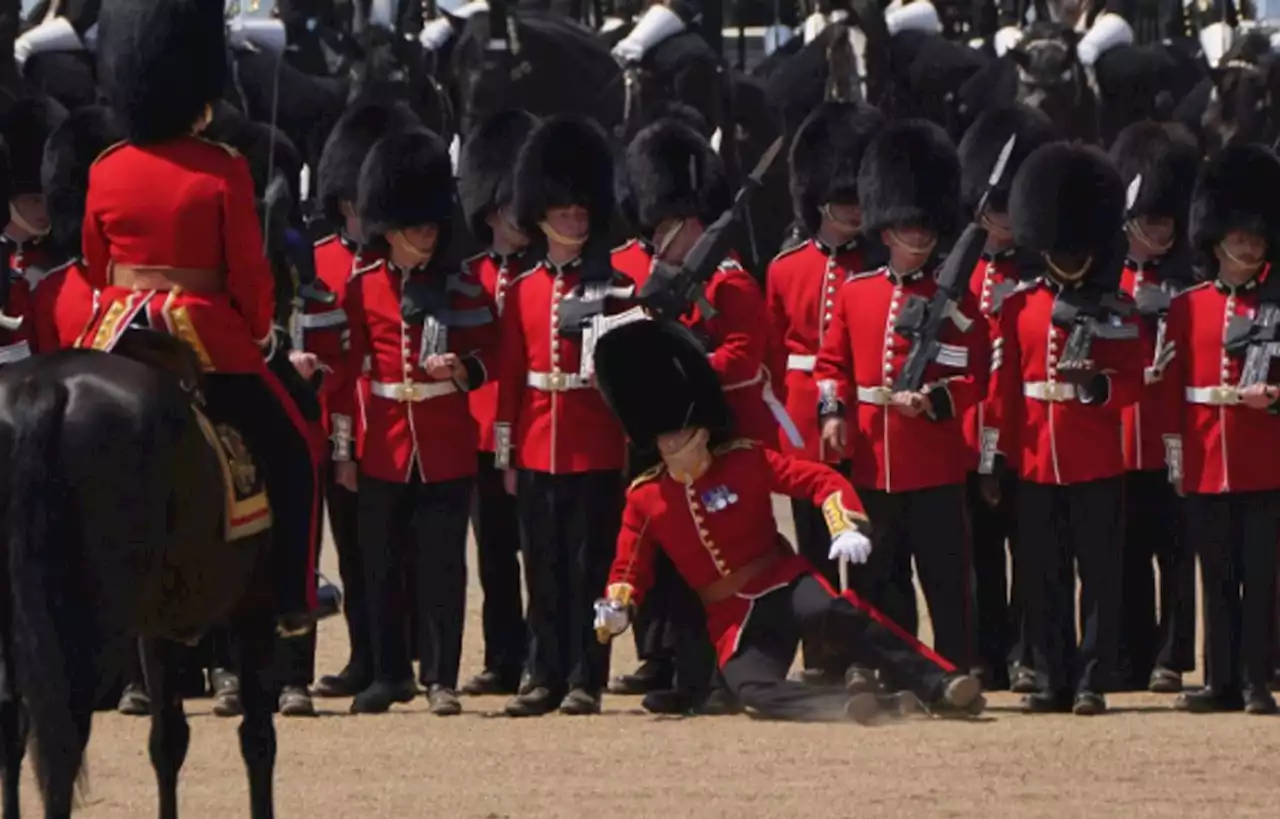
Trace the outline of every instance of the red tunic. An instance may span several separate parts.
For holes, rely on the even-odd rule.
[[[139,146],[121,143],[105,152],[92,166],[83,229],[83,243],[88,283],[103,292],[97,318],[81,344],[107,350],[135,314],[146,306],[153,327],[164,329],[191,345],[207,371],[261,374],[267,372],[260,347],[269,341],[275,307],[274,281],[263,247],[249,165],[233,148],[194,137],[183,137],[159,145]],[[111,264],[220,271],[224,288],[217,292],[130,290],[110,284]]]
[[[347,284],[351,277],[357,246],[355,242],[335,234],[316,241],[314,252],[317,277],[336,297],[335,302],[327,305],[316,302],[306,302],[304,314],[293,318],[294,346],[316,355],[331,371],[323,375],[318,393],[322,409],[321,420],[324,434],[333,444],[333,460],[350,460],[352,442],[358,439],[363,413],[358,406],[362,407],[368,391],[367,380],[360,377],[360,369],[355,373],[346,373],[350,343],[350,328],[344,304]],[[355,386],[351,389],[352,379],[356,379]]]
[[[32,287],[32,274],[38,268],[51,262],[47,247],[41,239],[19,242],[4,234],[0,234],[0,239],[9,249],[9,291],[3,312],[7,317],[25,320],[15,332],[0,328],[0,365],[20,360],[38,351],[33,321],[31,317]]]
[[[611,259],[614,269],[624,273],[632,280],[637,291],[642,287],[649,277],[653,264],[653,248],[648,242],[638,239],[632,239],[612,251]]]
[[[926,367],[924,390],[943,390],[950,405],[938,421],[922,415],[910,419],[885,403],[911,348],[911,341],[894,330],[898,315],[909,296],[931,297],[938,287],[934,278],[920,270],[903,280],[883,268],[854,276],[842,286],[836,300],[836,312],[822,344],[814,374],[821,393],[846,407],[853,485],[892,492],[902,492],[963,482],[977,460],[965,441],[962,424],[963,415],[984,397],[988,373],[988,334],[975,301],[966,293],[959,309],[972,323],[963,331],[952,321],[945,322],[939,339],[943,346],[938,358]]]
[[[985,253],[975,268],[970,279],[970,293],[977,302],[980,311],[988,323],[989,338],[994,342],[998,335],[998,309],[1003,299],[1017,283],[1018,279],[1014,259],[1016,251],[1010,250],[993,254]],[[980,401],[966,413],[963,424],[966,442],[974,452],[981,452],[981,431],[985,425],[986,401]]]
[[[772,511],[771,492],[806,499],[819,506],[837,492],[845,509],[860,514],[862,506],[849,482],[830,467],[779,454],[742,440],[717,449],[710,470],[691,484],[678,483],[660,466],[635,481],[629,491],[608,584],[627,583],[633,587],[633,601],[638,607],[654,581],[653,552],[658,548],[665,552],[686,582],[697,591],[769,554],[780,553],[780,558],[750,581],[735,595],[707,606],[708,629],[722,665],[732,656],[753,600],[813,570],[808,561],[793,552],[779,532]]]
[[[1158,383],[1143,386],[1138,401],[1124,408],[1122,415],[1124,434],[1124,455],[1126,470],[1133,471],[1167,469],[1162,430],[1167,430],[1173,421],[1162,416],[1178,412],[1178,403],[1167,406],[1160,401],[1161,388]],[[1132,298],[1142,284],[1159,285],[1158,268],[1152,264],[1136,265],[1128,261],[1122,275],[1121,290]],[[1157,332],[1155,322],[1151,320],[1140,321],[1144,369],[1153,364]]]
[[[87,282],[81,260],[73,259],[47,273],[35,286],[27,317],[32,335],[33,352],[46,353],[74,346],[93,314],[98,295]]]
[[[1168,431],[1181,437],[1183,453],[1183,489],[1190,493],[1215,493],[1260,491],[1280,489],[1280,474],[1274,458],[1280,449],[1280,416],[1230,402],[1239,381],[1244,357],[1228,354],[1222,343],[1230,315],[1252,317],[1259,304],[1256,282],[1268,275],[1269,269],[1246,286],[1232,291],[1219,282],[1205,283],[1174,298],[1168,317],[1168,337],[1175,345],[1176,355],[1159,383],[1161,400],[1180,408]]]
[[[1109,395],[1104,403],[1086,405],[1062,384],[1057,371],[1057,357],[1070,332],[1052,323],[1052,312],[1057,290],[1043,278],[1021,285],[1005,300],[999,315],[999,351],[996,355],[987,414],[989,429],[996,432],[996,446],[1022,479],[1044,484],[1068,485],[1114,477],[1124,473],[1121,413],[1142,394],[1142,340],[1093,340],[1091,350],[1094,361],[1109,377]],[[1137,322],[1137,316],[1129,316],[1126,322]]]
[[[622,469],[627,449],[622,428],[593,384],[593,375],[581,356],[585,332],[562,335],[559,330],[560,302],[576,290],[582,279],[579,261],[560,267],[542,261],[513,279],[504,297],[498,370],[499,387],[495,421],[495,460],[498,465],[554,474],[566,474]],[[621,299],[631,298],[635,290],[630,279],[617,271],[611,282],[594,283],[590,286],[605,288]]]
[[[464,264],[470,276],[478,281],[494,303],[497,315],[501,316],[507,288],[511,279],[518,274],[521,261],[519,255],[505,257],[487,251],[469,259]],[[468,395],[472,415],[476,422],[479,437],[478,442],[479,452],[494,453],[494,425],[496,414],[498,388],[497,379],[492,379]]]
[[[432,483],[471,477],[476,473],[477,430],[468,405],[467,392],[483,384],[492,370],[498,327],[492,301],[479,282],[467,272],[446,274],[402,271],[383,259],[374,257],[367,264],[360,258],[346,289],[345,307],[350,323],[351,343],[344,368],[345,380],[337,389],[354,390],[353,379],[368,357],[369,395],[357,448],[361,473],[382,481],[408,482],[413,478],[415,466],[423,482]],[[409,325],[402,319],[401,300],[404,285],[411,277],[435,278],[447,296],[447,313],[427,318],[423,325]],[[434,380],[420,365],[426,354],[456,353],[468,368],[465,380]]]
[[[813,373],[819,351],[834,316],[835,300],[842,284],[853,274],[864,269],[862,253],[854,242],[833,249],[813,239],[780,254],[771,262],[766,277],[766,298],[770,336],[770,348],[784,357],[774,371],[785,371],[784,390],[786,410],[803,438],[803,447],[793,447],[786,435],[778,435],[781,451],[814,461],[837,462],[847,456],[847,452],[829,451],[821,436],[818,415],[819,394]]]

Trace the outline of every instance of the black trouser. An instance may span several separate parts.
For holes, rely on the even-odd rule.
[[[863,599],[880,610],[911,634],[917,633],[918,621],[912,577],[913,556],[933,626],[935,651],[966,672],[971,666],[973,651],[973,598],[968,523],[966,519],[964,486],[959,484],[895,493],[859,488],[859,495],[871,522],[873,549],[867,564],[849,568],[849,583]]]
[[[700,702],[708,693],[716,674],[715,650],[707,633],[705,613],[700,599],[679,574],[665,553],[659,550],[654,556],[653,576],[655,581],[644,601],[633,627],[638,629],[636,637],[638,656],[643,660],[665,663],[672,678],[672,686]]]
[[[1280,491],[1227,493],[1215,495],[1188,494],[1185,501],[1188,537],[1200,555],[1205,629],[1205,682],[1221,694],[1236,694],[1249,687],[1264,692],[1272,676],[1271,648],[1275,627],[1273,603],[1276,591],[1277,545],[1280,541]]]
[[[1123,508],[1123,479],[1118,477],[1063,486],[1021,482],[1018,489],[1017,510],[1018,540],[1023,546],[1025,581],[1021,589],[1032,644],[1035,667],[1043,690],[1065,699],[1082,692],[1105,693],[1111,686],[1117,654],[1124,527]],[[1081,633],[1078,648],[1076,637],[1076,569],[1080,575]]]
[[[347,489],[336,482],[333,466],[330,462],[326,470],[326,502],[329,524],[337,554],[340,577],[343,585],[344,613],[348,632],[350,652],[346,670],[355,680],[366,684],[373,679],[372,639],[366,589],[365,571],[361,557],[358,523],[358,494]]]
[[[413,678],[409,653],[407,588],[413,588],[418,616],[419,681],[426,687],[436,684],[452,689],[457,687],[465,610],[466,569],[465,557],[471,478],[423,484],[416,476],[408,483],[382,481],[360,476],[358,521],[367,585],[369,619],[373,637],[375,679],[386,682],[400,682]],[[414,579],[405,582],[410,570]]]
[[[840,587],[839,564],[828,557],[831,541],[831,537],[821,509],[810,501],[802,499],[792,499],[791,504],[797,552],[808,560],[819,574],[825,578],[835,589]],[[826,646],[806,634],[802,639],[802,649],[804,668],[809,671],[841,671],[836,666],[842,661],[830,655]]]
[[[999,501],[994,507],[983,498],[980,485],[984,477],[972,472],[967,481],[967,510],[971,525],[976,617],[975,661],[990,673],[988,683],[1005,680],[1007,668],[1016,665],[1031,666],[1031,661],[1025,633],[1025,621],[1018,592],[1020,555],[1016,539],[1013,514],[1018,482],[1012,472],[1004,469],[999,480]]]
[[[517,501],[528,598],[528,621],[532,638],[527,661],[531,687],[545,687],[557,696],[575,688],[598,694],[608,678],[609,650],[596,639],[593,626],[593,602],[604,590],[621,522],[623,491],[620,471],[597,471],[574,474],[553,474],[523,470],[519,471]]]
[[[314,674],[317,632],[313,629],[306,634],[294,637],[277,639],[271,672],[272,688],[277,693],[285,687],[308,688],[313,680]]]
[[[633,628],[636,653],[640,661],[665,666],[667,673],[673,673],[678,640],[678,626],[670,610],[670,599],[678,579],[670,562],[662,552],[654,556],[653,583],[633,621]]]
[[[822,632],[824,639],[847,644],[850,654],[863,658],[892,678],[897,685],[911,690],[927,703],[936,700],[942,693],[946,671],[905,634],[883,625],[845,596],[833,596],[813,575],[805,574],[788,585],[756,599],[741,632],[736,653],[723,665],[723,676],[730,691],[761,717],[802,721],[826,721],[843,719],[849,694],[842,686],[815,686],[786,680],[799,641],[805,633]]]
[[[313,573],[309,565],[317,489],[317,479],[308,442],[290,419],[281,401],[259,375],[215,373],[206,376],[204,393],[208,415],[216,422],[227,422],[242,435],[264,476],[273,514],[273,539],[272,564],[277,596],[277,611],[282,614],[295,614],[308,611],[309,584],[313,582]]]
[[[1194,554],[1184,533],[1182,505],[1169,482],[1166,469],[1129,472],[1125,479],[1125,531],[1121,625],[1119,640],[1119,668],[1128,672],[1126,681],[1132,687],[1145,689],[1152,670],[1157,666],[1180,672],[1194,670],[1195,604],[1195,573]],[[1155,564],[1159,566],[1159,618],[1157,612]]]
[[[477,542],[478,570],[483,593],[482,626],[485,644],[484,667],[507,680],[518,682],[522,673],[529,637],[524,619],[519,559],[519,530],[515,498],[506,492],[503,483],[503,472],[495,469],[493,453],[481,452],[471,510],[471,522]]]

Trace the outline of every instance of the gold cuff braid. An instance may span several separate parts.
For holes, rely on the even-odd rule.
[[[632,584],[628,583],[613,583],[608,586],[606,590],[606,599],[624,608],[630,606],[632,602],[634,594],[634,588]]]
[[[837,491],[828,496],[822,503],[822,512],[832,538],[846,531],[856,531],[868,520],[866,516],[848,509],[842,502],[841,493]]]

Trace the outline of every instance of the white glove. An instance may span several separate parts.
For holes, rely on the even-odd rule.
[[[423,27],[419,35],[419,41],[422,47],[429,51],[436,51],[448,42],[454,36],[454,30],[451,21],[445,17],[441,17],[434,20],[428,21]]]
[[[855,531],[845,531],[833,538],[828,557],[834,561],[843,558],[854,564],[862,565],[866,563],[872,551],[871,541],[862,533]]]
[[[685,23],[675,12],[663,5],[654,5],[649,7],[628,36],[615,45],[611,52],[618,62],[625,65],[640,62],[647,51],[670,37],[685,31]]]
[[[999,57],[1012,50],[1020,43],[1023,37],[1023,33],[1019,27],[1015,26],[1005,26],[997,31],[995,35],[993,44],[995,53]]]
[[[602,643],[625,632],[630,625],[630,614],[628,608],[614,601],[602,598],[596,601],[594,605],[595,615],[594,627],[598,638]]]
[[[277,54],[283,53],[287,47],[287,34],[283,21],[276,19],[264,19],[236,17],[229,20],[227,25],[228,41],[232,47],[242,47],[253,46]]]

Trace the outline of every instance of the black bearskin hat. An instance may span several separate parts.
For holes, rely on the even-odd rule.
[[[1111,147],[1110,154],[1125,185],[1127,196],[1134,195],[1133,202],[1126,201],[1126,217],[1151,216],[1173,218],[1179,236],[1184,236],[1189,213],[1191,197],[1200,164],[1200,151],[1194,136],[1184,127],[1175,123],[1143,121],[1129,125],[1120,132]],[[1136,189],[1130,190],[1139,176]]]
[[[458,190],[463,214],[472,236],[487,246],[492,240],[492,230],[485,220],[489,213],[511,203],[513,170],[520,148],[537,125],[539,119],[522,109],[509,109],[490,116],[473,129],[462,146],[458,167]]]
[[[867,148],[858,174],[858,192],[864,215],[864,232],[873,233],[897,226],[919,226],[933,230],[942,238],[954,233],[959,223],[960,166],[956,150],[945,132],[933,123],[918,119],[894,122],[879,131]]]
[[[139,144],[158,143],[189,133],[206,107],[220,98],[225,86],[228,56],[225,38],[225,5],[223,0],[112,0],[103,4],[98,21],[98,60],[100,80],[131,141]]]
[[[729,430],[731,417],[721,384],[704,351],[684,326],[673,322],[639,321],[617,328],[599,338],[594,354],[597,385],[606,402],[633,443],[640,448],[652,446],[659,435],[695,427],[707,428],[715,437]]]
[[[1009,200],[1015,243],[1034,253],[1091,256],[1096,260],[1109,259],[1123,230],[1125,195],[1123,182],[1107,155],[1097,148],[1063,142],[1054,142],[1040,146],[1024,161],[1015,178]]]
[[[31,97],[18,100],[3,116],[3,136],[8,145],[10,166],[10,196],[40,193],[43,189],[41,177],[41,167],[46,139],[68,118],[68,112],[59,102],[47,97]]]
[[[858,176],[864,153],[869,143],[887,122],[880,110],[862,103],[842,102],[824,102],[812,111],[797,131],[789,153],[790,189],[794,217],[805,225],[811,234],[816,233],[821,223],[820,209],[827,203],[851,203],[858,200]]]
[[[441,258],[447,248],[454,208],[455,186],[448,147],[438,135],[424,127],[391,133],[376,143],[361,167],[357,200],[357,209],[366,241],[378,238],[390,231],[430,224],[438,226],[440,237],[436,247],[436,256]]]
[[[588,209],[592,236],[603,237],[609,230],[613,207],[613,157],[607,137],[598,125],[590,119],[568,115],[560,115],[545,119],[536,127],[520,150],[514,174],[513,205],[515,221],[520,228],[531,235],[539,234],[539,225],[550,208],[579,204]]]
[[[105,150],[123,139],[124,131],[110,108],[92,106],[78,109],[53,131],[44,146],[40,174],[51,224],[51,238],[62,251],[72,256],[79,256],[81,251],[81,233],[89,182],[90,167]]]
[[[317,195],[324,214],[333,229],[339,229],[344,221],[340,208],[341,201],[356,202],[361,166],[375,143],[384,136],[393,132],[421,126],[419,118],[407,104],[375,100],[364,100],[356,102],[345,111],[327,137],[317,168]]]
[[[1245,230],[1265,237],[1270,244],[1269,255],[1274,255],[1280,247],[1280,203],[1275,192],[1280,189],[1280,159],[1264,146],[1242,145],[1228,148],[1202,169],[1194,191],[1190,212],[1190,236],[1193,247],[1206,252],[1233,230]]]
[[[979,116],[964,134],[958,149],[961,165],[961,200],[966,213],[974,213],[987,189],[991,174],[1006,143],[1011,136],[1016,136],[1014,147],[1000,179],[992,188],[987,200],[988,208],[997,213],[1008,212],[1009,192],[1018,169],[1028,156],[1041,145],[1059,138],[1058,129],[1044,112],[1022,105],[1013,105],[989,110]]]
[[[691,127],[675,119],[664,119],[649,125],[638,133],[626,149],[623,174],[629,194],[628,205],[642,234],[650,238],[660,223],[667,219],[699,218],[706,225],[720,216],[731,204],[731,194],[722,161],[704,137]]]

